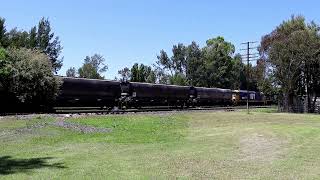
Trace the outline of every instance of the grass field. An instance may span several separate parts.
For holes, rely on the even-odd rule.
[[[79,118],[58,119],[41,117],[27,120],[2,117],[0,121],[0,179],[174,179],[178,178],[185,179],[293,179],[316,179],[320,177],[320,116],[312,115],[287,114],[275,113],[271,110],[265,109],[248,115],[244,112],[217,112],[165,113],[149,115],[116,115]],[[95,132],[94,129],[89,132],[56,125],[56,121],[61,121],[79,126],[101,128],[109,130],[105,132]]]

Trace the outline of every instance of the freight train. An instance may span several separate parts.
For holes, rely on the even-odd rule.
[[[224,106],[239,105],[246,103],[248,96],[250,104],[265,104],[270,103],[266,99],[263,93],[252,91],[235,90],[215,88],[210,88],[187,86],[168,85],[160,84],[143,83],[133,82],[124,82],[104,80],[89,79],[79,78],[61,77],[63,82],[55,106],[60,107],[99,107],[109,109],[116,107],[120,109],[133,108],[139,108],[147,106],[172,106],[184,108],[200,106],[207,106],[220,105]]]

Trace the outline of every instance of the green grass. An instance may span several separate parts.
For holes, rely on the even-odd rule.
[[[248,112],[254,112],[269,113],[277,113],[278,111],[277,107],[275,106],[270,107],[272,108],[267,107],[269,108],[250,108],[250,111]],[[247,112],[247,109],[242,109],[244,110],[240,110],[243,112]]]
[[[202,112],[149,115],[117,115],[70,119],[66,121],[87,125],[113,129],[108,133],[98,133],[86,134],[53,126],[49,126],[27,130],[21,130],[34,124],[55,121],[51,118],[39,118],[32,120],[0,119],[0,179],[156,179],[210,179],[214,178],[221,179],[317,179],[320,175],[320,116],[312,115],[273,113],[273,109],[254,110],[248,115],[244,112]]]
[[[181,117],[163,116],[137,115],[139,116],[119,116],[99,117],[86,118],[76,119],[69,120],[69,121],[82,124],[87,125],[104,128],[111,128],[113,131],[106,136],[105,134],[94,135],[98,141],[117,143],[166,143],[178,141],[185,135],[184,129],[185,131],[187,124],[186,118],[182,116]]]

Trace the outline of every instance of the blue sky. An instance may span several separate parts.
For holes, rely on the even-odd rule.
[[[309,21],[313,20],[320,24],[320,16],[319,12],[320,2],[308,0],[301,1],[295,0],[270,0],[266,1],[248,0],[239,1],[187,0],[182,1],[164,0],[137,0],[133,1],[115,0],[92,0],[88,1],[82,0],[75,1],[59,0],[52,1],[34,0],[22,1],[14,0],[1,1],[0,15],[6,19],[7,30],[15,27],[26,30],[37,24],[41,17],[48,17],[53,27],[54,32],[59,36],[63,47],[64,64],[59,74],[64,75],[66,70],[71,66],[80,67],[85,56],[99,53],[104,56],[109,67],[106,78],[113,79],[118,70],[126,66],[130,67],[136,62],[150,65],[156,61],[156,57],[161,49],[171,51],[172,45],[179,43],[189,44],[193,40],[203,46],[207,39],[218,36],[224,36],[226,40],[232,42],[239,53],[240,42],[261,40],[261,36],[271,31],[284,20],[288,19],[293,14],[303,14]]]

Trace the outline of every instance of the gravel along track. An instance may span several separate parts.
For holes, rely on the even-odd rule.
[[[118,114],[139,113],[148,113],[175,112],[173,113],[182,112],[203,111],[234,111],[244,109],[246,109],[246,106],[225,106],[227,107],[219,106],[213,106],[209,107],[200,107],[181,109],[178,108],[160,107],[143,108],[139,109],[113,110],[104,110],[92,108],[85,109],[87,108],[65,108],[59,108],[55,110],[56,115],[57,114],[79,114],[77,113],[84,114]],[[251,106],[250,108],[252,109],[261,108],[267,108],[272,106]]]
[[[59,121],[51,122],[46,122],[38,123],[22,128],[17,129],[16,132],[17,133],[31,132],[35,130],[33,129],[43,128],[49,126],[59,127],[62,128],[66,129],[83,133],[87,134],[90,133],[108,133],[112,131],[112,129],[110,128],[100,128],[92,126],[84,125],[77,123],[65,122],[67,121],[61,120],[57,120]]]
[[[60,120],[53,123],[51,123],[55,126],[61,127],[63,128],[72,130],[77,131],[84,133],[107,133],[112,131],[112,129],[110,128],[99,128],[91,126],[83,125],[82,124],[66,122],[62,120]]]

